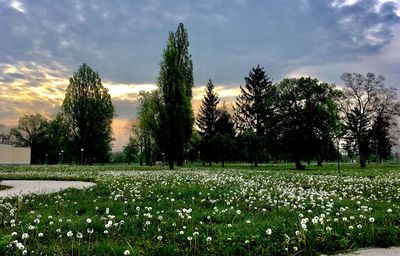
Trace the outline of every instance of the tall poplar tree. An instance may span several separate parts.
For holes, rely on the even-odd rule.
[[[189,45],[188,36],[183,24],[180,23],[175,34],[170,31],[168,39],[167,45],[163,53],[163,58],[160,64],[160,72],[158,81],[161,98],[159,135],[162,139],[161,141],[168,160],[170,169],[173,169],[173,164],[175,160],[179,166],[183,164],[184,151],[187,143],[191,137],[194,119],[191,102],[193,82],[193,67],[190,55],[188,49]]]
[[[217,119],[217,106],[219,102],[218,95],[214,91],[214,86],[210,78],[205,89],[206,93],[202,101],[197,119],[197,124],[200,130],[200,133],[202,137],[202,149],[203,153],[210,166],[212,161],[212,154],[213,156],[211,141],[215,133],[215,126]]]
[[[109,160],[109,154],[111,150],[112,134],[111,124],[115,113],[114,107],[107,89],[103,86],[98,73],[84,63],[70,79],[70,83],[67,88],[65,98],[62,106],[62,110],[65,115],[74,146],[71,150],[70,154],[72,154],[78,162],[81,153],[81,149],[84,149],[84,156],[91,162],[95,161],[100,162],[104,162]]]

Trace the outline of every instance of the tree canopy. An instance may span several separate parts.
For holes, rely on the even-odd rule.
[[[66,94],[62,106],[62,110],[66,120],[72,140],[72,145],[71,154],[75,156],[77,163],[79,159],[82,147],[86,156],[90,161],[104,162],[109,160],[109,154],[111,150],[112,134],[111,124],[115,113],[114,107],[107,89],[102,84],[99,74],[96,72],[85,63],[84,63],[70,79],[70,83],[66,90]]]

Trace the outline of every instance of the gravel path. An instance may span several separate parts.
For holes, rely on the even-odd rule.
[[[44,194],[58,192],[65,189],[72,188],[82,189],[96,185],[96,184],[91,182],[73,181],[63,181],[41,180],[4,180],[0,182],[1,186],[2,185],[10,186],[10,189],[0,191],[0,198],[8,198],[17,196],[22,195],[22,196],[34,193],[37,194]]]
[[[400,254],[400,247],[391,247],[389,248],[370,248],[360,249],[356,251],[349,253],[344,253],[336,254],[336,256],[399,256]]]

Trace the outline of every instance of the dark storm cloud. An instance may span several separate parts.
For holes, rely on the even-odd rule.
[[[250,67],[259,63],[266,66],[270,73],[279,78],[291,69],[307,64],[334,61],[338,59],[354,59],[366,54],[375,53],[390,41],[393,35],[392,29],[399,21],[394,4],[389,2],[377,7],[377,1],[368,0],[360,1],[353,5],[341,5],[340,1],[305,0],[301,1],[283,0],[279,1],[186,1],[25,1],[21,1],[25,13],[3,4],[0,10],[0,36],[3,40],[0,50],[0,61],[4,63],[21,60],[30,60],[44,62],[49,58],[62,63],[70,69],[74,69],[83,62],[87,62],[100,72],[103,78],[117,82],[126,82],[144,83],[155,82],[158,74],[158,66],[169,30],[174,30],[180,21],[185,23],[189,31],[197,83],[204,83],[209,76],[224,84],[239,84]],[[40,52],[46,55],[38,56]]]
[[[250,68],[258,64],[262,65],[275,82],[286,76],[312,75],[329,82],[339,82],[341,72],[377,72],[387,77],[387,85],[400,86],[398,67],[400,63],[400,31],[399,8],[392,2],[380,0],[286,0],[266,1],[262,0],[246,1],[205,0],[189,1],[172,0],[168,1],[157,0],[117,1],[93,0],[82,1],[18,0],[0,0],[0,120],[15,121],[19,116],[28,112],[56,113],[61,105],[68,80],[84,61],[99,73],[103,81],[107,82],[119,118],[114,125],[116,130],[125,131],[123,120],[136,117],[137,88],[150,88],[157,80],[161,57],[169,31],[174,31],[180,21],[188,28],[194,65],[195,85],[204,85],[210,77],[219,88],[221,97],[228,101],[233,100]],[[204,89],[197,86],[194,92],[194,105],[199,104]]]

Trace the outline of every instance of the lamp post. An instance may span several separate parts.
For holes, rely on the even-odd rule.
[[[46,165],[48,165],[48,153],[45,154],[46,158]]]
[[[61,152],[59,152],[58,155],[59,155],[59,159],[58,163],[61,164]]]
[[[200,151],[198,151],[198,161],[200,164]]]
[[[63,155],[64,151],[62,149],[61,151],[61,164],[63,164]]]
[[[83,165],[83,156],[84,150],[85,149],[81,148],[81,165]]]
[[[166,153],[162,152],[163,165],[164,167],[165,161],[165,154]]]

